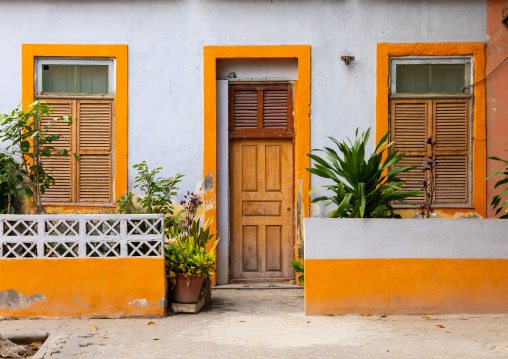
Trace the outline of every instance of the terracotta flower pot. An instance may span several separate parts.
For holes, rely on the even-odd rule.
[[[193,275],[190,276],[190,282],[187,286],[187,278],[182,274],[176,274],[176,282],[173,289],[173,300],[178,303],[197,303],[201,289],[204,278],[203,276]]]

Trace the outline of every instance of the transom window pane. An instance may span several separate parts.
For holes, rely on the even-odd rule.
[[[466,84],[466,64],[396,64],[396,93],[420,94],[431,93],[464,93]]]
[[[105,65],[68,65],[44,64],[42,67],[42,92],[57,93],[103,94],[108,94],[109,85],[108,81],[109,75],[109,66]]]

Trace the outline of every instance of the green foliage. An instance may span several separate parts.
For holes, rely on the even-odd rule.
[[[387,217],[400,218],[400,215],[395,214],[391,205],[392,201],[402,201],[407,198],[420,195],[421,191],[402,191],[403,181],[395,177],[400,173],[414,169],[410,166],[401,166],[393,168],[406,154],[398,154],[397,150],[392,151],[383,161],[384,152],[394,143],[388,143],[389,132],[382,137],[373,154],[366,160],[366,147],[370,133],[370,128],[358,138],[358,128],[356,132],[356,138],[354,142],[348,141],[340,142],[333,138],[329,137],[337,146],[342,157],[333,149],[328,147],[312,151],[320,151],[326,154],[323,158],[313,154],[307,154],[314,162],[314,168],[306,168],[311,173],[324,178],[333,180],[335,185],[322,186],[334,192],[333,196],[323,196],[315,198],[311,202],[328,201],[325,205],[335,204],[337,208],[329,212],[329,218],[360,218]],[[309,192],[310,196],[318,188],[314,188]]]
[[[174,278],[178,274],[182,274],[186,277],[195,274],[208,278],[213,272],[215,264],[215,256],[214,252],[216,245],[217,247],[218,240],[215,241],[211,249],[208,252],[205,247],[197,244],[195,237],[188,235],[190,236],[183,236],[172,243],[168,243],[165,251],[166,263],[168,270],[168,278]]]
[[[27,200],[33,200],[33,210],[38,214],[42,212],[41,196],[55,181],[51,174],[45,171],[41,158],[57,155],[68,156],[68,151],[64,149],[59,150],[51,144],[62,137],[56,134],[50,134],[50,130],[53,124],[58,121],[64,121],[70,126],[72,122],[71,116],[64,116],[52,119],[46,125],[42,126],[40,120],[42,116],[50,116],[51,108],[43,102],[36,101],[29,105],[27,111],[23,111],[21,104],[9,114],[0,114],[0,137],[3,141],[8,143],[7,149],[14,157],[19,157],[21,161],[17,170],[21,177],[16,176],[16,183],[11,194],[18,198],[23,197]],[[78,156],[74,153],[75,159],[79,160]]]
[[[123,214],[140,214],[144,212],[137,208],[136,207],[134,201],[135,196],[134,192],[128,191],[127,189],[127,192],[118,199],[117,203],[118,209],[117,207],[117,212]]]
[[[160,213],[173,215],[173,200],[170,198],[176,194],[175,190],[177,190],[176,184],[180,182],[183,175],[179,174],[171,177],[165,178],[156,177],[162,168],[162,166],[150,171],[145,161],[141,163],[135,165],[132,167],[138,171],[138,175],[135,179],[136,184],[133,188],[138,188],[146,195],[143,197],[137,197],[136,200],[144,209],[146,214],[155,213]]]
[[[501,204],[502,197],[508,194],[508,185],[502,192],[494,197],[491,203],[492,208],[497,209],[495,214],[498,215],[504,207],[504,214],[499,219],[508,219],[508,198]],[[502,171],[496,172],[487,177],[486,181],[487,180],[492,177],[502,175],[505,177],[501,179],[495,184],[494,189],[504,184],[508,184],[508,160],[504,160],[497,157],[488,157],[490,159],[503,162],[506,166]]]
[[[301,275],[297,277],[298,281],[302,284],[304,284],[304,260],[300,259],[296,260],[292,260],[291,263],[291,264],[293,268],[296,273],[302,273]]]
[[[183,175],[179,174],[165,178],[156,176],[162,168],[160,167],[150,171],[145,161],[132,167],[139,172],[135,179],[135,184],[134,188],[137,188],[144,192],[144,197],[135,197],[134,193],[129,191],[122,195],[117,202],[117,213],[125,214],[160,213],[165,214],[165,233],[167,238],[173,238],[181,232],[179,224],[180,213],[174,215],[173,201],[171,197],[176,195],[177,185],[180,182]]]
[[[19,163],[15,161],[12,157],[0,152],[0,214],[13,214],[18,212],[19,204],[19,199],[15,196],[18,186],[23,182],[23,178],[19,172]]]

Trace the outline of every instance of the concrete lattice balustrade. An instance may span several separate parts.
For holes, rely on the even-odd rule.
[[[0,258],[83,258],[106,257],[163,257],[162,248],[164,241],[164,220],[162,214],[116,215],[94,215],[81,214],[77,215],[6,215],[0,216]]]
[[[164,218],[162,214],[138,215],[103,215],[74,214],[70,215],[0,215],[0,316],[27,317],[109,316],[126,315],[163,315],[166,309],[166,278],[163,247],[164,243]]]

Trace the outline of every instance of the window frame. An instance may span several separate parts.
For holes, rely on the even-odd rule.
[[[473,173],[474,169],[473,152],[473,134],[474,128],[473,124],[474,118],[474,86],[470,85],[474,83],[474,56],[390,56],[389,61],[388,87],[389,91],[388,112],[388,128],[390,131],[390,138],[393,142],[392,129],[392,121],[391,104],[392,100],[403,99],[413,100],[453,99],[469,99],[468,148],[467,199],[467,204],[444,204],[436,203],[434,207],[443,208],[458,208],[469,209],[474,208],[473,201]],[[400,93],[396,93],[396,67],[400,64],[416,65],[423,64],[466,64],[466,81],[465,85],[469,92],[462,94],[446,93],[426,93],[422,94]],[[402,209],[414,208],[414,206],[406,204],[396,204],[394,203],[392,207]]]
[[[127,179],[128,171],[128,46],[124,44],[103,44],[99,45],[81,44],[21,44],[21,70],[22,102],[30,105],[36,99],[55,98],[55,94],[36,96],[35,82],[36,58],[58,58],[114,60],[115,64],[115,93],[106,95],[98,94],[61,94],[57,97],[64,99],[109,99],[114,100],[113,116],[114,120],[113,128],[115,135],[113,144],[114,148],[113,165],[114,178],[112,184],[112,200],[110,204],[62,203],[45,205],[49,212],[54,211],[69,210],[76,211],[96,209],[101,210],[110,210],[114,208],[116,202],[126,191],[128,187]],[[24,105],[25,110],[28,105]]]
[[[68,98],[72,96],[77,97],[114,97],[116,92],[116,60],[113,58],[103,59],[105,58],[93,58],[57,57],[36,57],[35,60],[34,79],[35,91],[35,96],[40,98],[47,97],[63,97]],[[93,94],[71,93],[42,93],[42,66],[44,65],[104,65],[108,66],[108,94]]]
[[[474,60],[472,56],[449,56],[437,57],[415,56],[404,56],[402,57],[390,57],[389,81],[390,97],[402,98],[403,97],[416,98],[432,96],[437,97],[451,97],[455,98],[460,97],[473,97],[473,86],[470,85],[474,83]],[[467,81],[464,88],[468,90],[468,92],[463,94],[453,93],[427,93],[421,94],[401,93],[397,93],[396,88],[396,71],[397,65],[403,65],[401,64],[408,65],[455,64],[466,64],[466,77]]]

